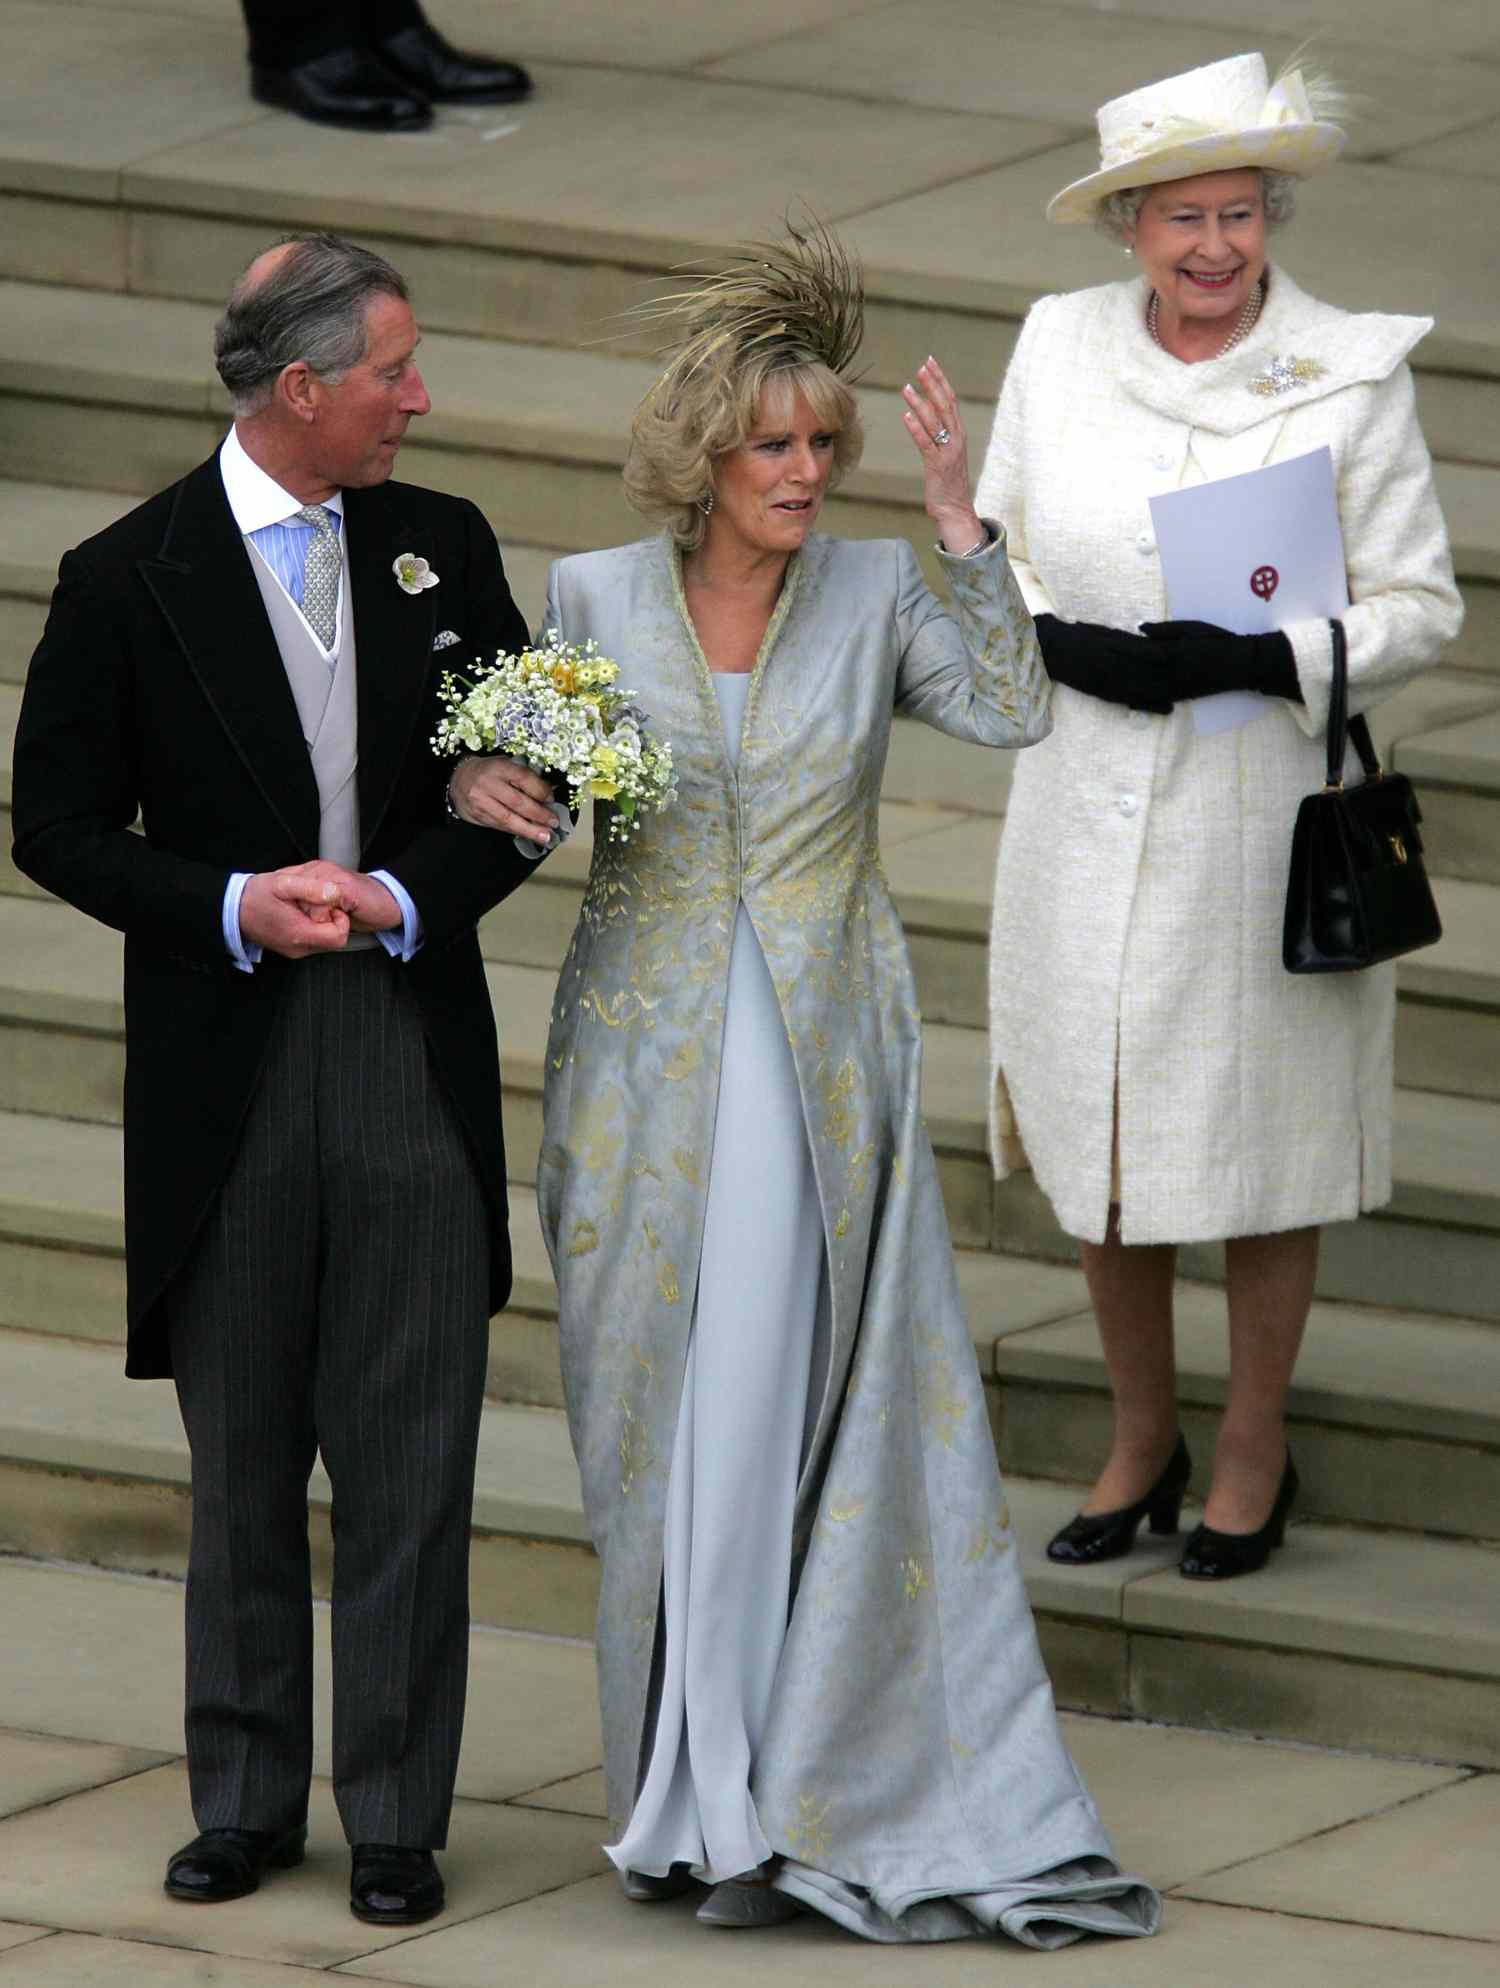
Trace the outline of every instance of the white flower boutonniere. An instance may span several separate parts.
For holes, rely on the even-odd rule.
[[[403,592],[409,595],[416,595],[439,584],[439,577],[431,568],[426,559],[409,553],[402,553],[393,563],[392,570]]]

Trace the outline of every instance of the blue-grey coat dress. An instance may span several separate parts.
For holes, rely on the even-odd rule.
[[[668,1479],[697,1281],[731,940],[742,899],[770,969],[796,1065],[823,1216],[832,1321],[825,1381],[812,1409],[794,1533],[795,1592],[769,1722],[753,1768],[752,1797],[787,1890],[870,1938],[920,1941],[1002,1929],[1033,1944],[1056,1945],[1085,1929],[1138,1934],[1155,1928],[1156,1894],[1117,1871],[1104,1830],[1060,1739],[1019,1571],[971,1342],[962,1314],[935,1164],[920,1114],[921,1024],[903,932],[880,866],[876,811],[894,711],[993,747],[1022,747],[1048,732],[1048,683],[1002,540],[972,559],[945,559],[958,619],[931,594],[905,542],[850,542],[814,534],[792,562],[749,686],[737,773],[730,765],[710,676],[685,607],[678,556],[666,537],[559,561],[551,571],[546,621],[572,643],[595,639],[677,758],[680,799],[621,845],[599,832],[581,916],[559,981],[549,1042],[538,1199],[559,1288],[564,1390],[602,1577],[598,1649],[610,1814],[616,1837],[631,1814],[643,1762]]]

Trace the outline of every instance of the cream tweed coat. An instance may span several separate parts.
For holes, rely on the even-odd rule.
[[[1129,1244],[1214,1239],[1350,1218],[1389,1199],[1394,970],[1294,978],[1280,964],[1281,923],[1292,825],[1300,796],[1321,786],[1331,664],[1326,622],[1288,626],[1305,704],[1277,702],[1257,723],[1199,738],[1186,705],[1160,718],[1056,688],[1052,737],[1018,759],[1000,848],[991,950],[991,1147],[998,1174],[1029,1162],[1068,1234],[1101,1241],[1111,1196],[1112,1104],[1118,1087],[1121,1235]],[[1004,521],[1014,568],[1030,610],[1130,629],[1168,614],[1147,499],[1153,494],[1253,469],[1327,445],[1333,454],[1352,605],[1346,617],[1352,709],[1371,707],[1434,661],[1463,618],[1406,360],[1432,320],[1346,312],[1316,301],[1276,269],[1253,335],[1222,359],[1186,366],[1153,345],[1144,327],[1145,285],[1138,280],[1040,300],[1028,315],[1005,381],[976,499],[981,513]],[[1316,375],[1277,395],[1253,389],[1274,354],[1316,362]]]

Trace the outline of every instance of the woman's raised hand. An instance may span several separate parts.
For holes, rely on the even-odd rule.
[[[916,382],[903,387],[903,420],[922,461],[925,509],[938,527],[944,549],[961,554],[971,551],[986,538],[986,531],[974,509],[968,464],[967,439],[956,395],[937,361],[930,355],[917,371]]]

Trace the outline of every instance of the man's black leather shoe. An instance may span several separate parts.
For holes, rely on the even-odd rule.
[[[531,94],[531,78],[520,64],[454,49],[429,23],[419,21],[371,43],[378,61],[422,96],[434,103],[483,105],[517,102]]]
[[[424,94],[393,74],[364,49],[342,47],[284,70],[251,65],[251,94],[258,101],[290,111],[312,121],[353,129],[398,132],[422,130],[432,123],[432,109]]]
[[[258,1889],[262,1876],[269,1870],[291,1868],[303,1862],[307,1832],[305,1822],[283,1831],[256,1831],[232,1828],[208,1829],[174,1854],[169,1861],[163,1886],[169,1896],[192,1902],[221,1902],[247,1895]]]
[[[351,1910],[356,1918],[375,1925],[405,1925],[421,1922],[443,1911],[446,1890],[431,1850],[367,1843],[352,1845]]]

